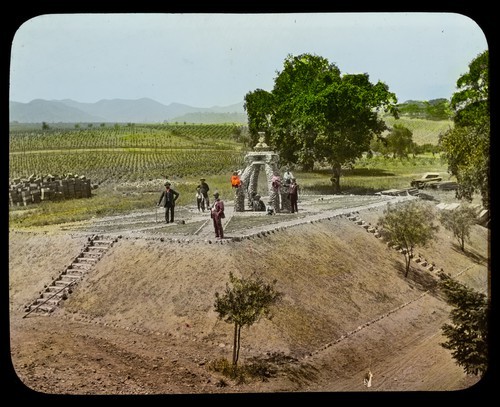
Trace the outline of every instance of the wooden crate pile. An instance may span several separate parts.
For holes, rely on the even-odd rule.
[[[68,174],[62,177],[54,176],[50,174],[44,177],[39,177],[32,175],[27,178],[17,178],[10,181],[9,190],[9,204],[18,206],[36,203],[46,200],[54,200],[74,199],[90,197],[92,188],[90,180],[83,176]]]

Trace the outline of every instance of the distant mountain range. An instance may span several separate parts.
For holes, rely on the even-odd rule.
[[[226,106],[216,106],[208,108],[202,108],[176,103],[165,105],[148,98],[135,99],[137,100],[117,99],[103,100],[93,103],[82,103],[70,99],[58,100],[50,100],[36,99],[26,103],[9,101],[9,121],[21,123],[150,123],[176,122],[183,123],[222,123],[226,122],[247,123],[247,117],[243,107],[244,102]]]

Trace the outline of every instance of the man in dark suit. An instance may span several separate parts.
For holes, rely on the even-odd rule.
[[[175,203],[179,196],[178,192],[171,188],[170,182],[165,182],[165,189],[162,193],[159,200],[157,206],[161,206],[162,201],[165,208],[165,218],[167,225],[169,222],[174,223],[174,213]]]

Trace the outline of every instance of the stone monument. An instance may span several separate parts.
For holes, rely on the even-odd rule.
[[[280,212],[280,174],[278,168],[278,164],[279,158],[278,154],[270,150],[269,146],[264,142],[264,132],[259,132],[259,140],[252,151],[245,156],[245,161],[246,165],[240,175],[242,185],[236,193],[235,202],[235,211],[240,212],[245,210],[244,205],[245,197],[250,207],[252,203],[252,199],[258,192],[258,181],[261,170],[264,170],[266,175],[268,195],[268,207],[276,212]]]

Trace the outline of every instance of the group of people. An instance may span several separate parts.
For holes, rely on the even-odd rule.
[[[224,202],[220,199],[220,195],[217,191],[213,194],[214,200],[212,207],[210,207],[210,201],[208,193],[210,189],[205,178],[201,178],[199,184],[196,188],[196,199],[198,212],[204,212],[209,209],[213,224],[215,237],[221,239],[224,237],[222,221],[225,217],[224,210]],[[167,180],[164,184],[165,188],[162,192],[157,205],[165,207],[165,219],[166,223],[173,223],[175,218],[175,203],[179,197],[179,193],[171,187],[171,183]],[[287,168],[282,178],[284,185],[288,190],[287,194],[291,204],[291,213],[299,212],[297,207],[299,187],[293,174]],[[239,188],[242,184],[238,171],[234,171],[231,177],[231,184],[232,188]],[[259,196],[255,195],[253,198],[255,205],[254,210],[265,210],[265,206]]]
[[[222,219],[225,218],[223,201],[220,198],[220,194],[216,191],[213,195],[215,200],[211,208],[208,192],[210,189],[204,178],[200,178],[200,184],[196,187],[196,196],[198,211],[210,210],[210,215],[212,219],[216,238],[222,239],[224,237],[222,223]],[[157,206],[163,206],[165,209],[165,222],[168,224],[174,222],[175,216],[175,203],[179,197],[179,193],[171,187],[171,183],[167,180],[164,185],[165,189],[161,193]]]

